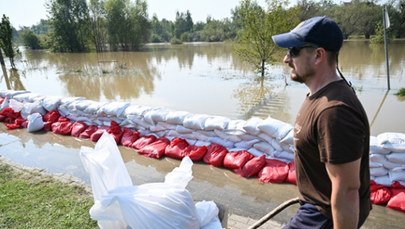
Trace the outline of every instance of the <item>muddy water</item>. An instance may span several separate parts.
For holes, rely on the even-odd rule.
[[[155,45],[143,52],[132,53],[72,54],[55,54],[42,51],[23,51],[23,61],[17,63],[19,71],[3,73],[0,79],[0,89],[29,90],[40,94],[62,96],[81,96],[98,101],[126,101],[149,106],[164,106],[172,109],[246,119],[252,116],[266,117],[270,115],[275,118],[292,123],[307,90],[305,86],[290,82],[288,86],[284,87],[284,76],[288,75],[289,69],[279,63],[269,67],[270,73],[262,85],[256,78],[254,73],[232,53],[232,47],[226,44],[195,44],[180,46]],[[405,122],[403,118],[405,111],[404,101],[393,95],[400,87],[405,87],[403,67],[405,63],[405,41],[390,45],[391,91],[386,92],[387,82],[385,74],[385,63],[383,47],[373,47],[363,42],[346,42],[341,52],[340,63],[343,73],[355,86],[368,114],[373,135],[390,131],[405,132]],[[188,188],[196,200],[211,200],[227,205],[231,213],[242,215],[258,219],[285,200],[296,196],[296,188],[291,185],[281,185],[261,184],[255,179],[243,179],[228,170],[221,169],[198,163],[193,166],[194,177]],[[27,166],[43,168],[52,173],[65,173],[79,178],[89,184],[89,178],[80,161],[79,154],[81,146],[94,146],[93,142],[48,133],[28,134],[25,129],[21,130],[8,131],[0,124],[0,155]],[[121,147],[120,150],[135,184],[149,183],[162,181],[165,175],[178,165],[180,161],[169,159],[157,160],[139,156],[135,151]],[[366,224],[366,228],[401,228],[405,223],[403,214],[376,205],[372,214]],[[284,222],[295,212],[293,208],[277,216],[276,221]]]
[[[306,86],[289,81],[289,68],[279,62],[268,67],[268,74],[264,82],[260,82],[250,66],[240,60],[233,52],[232,45],[227,43],[198,43],[177,46],[165,45],[148,45],[143,52],[86,53],[72,54],[51,53],[44,51],[23,51],[22,60],[17,62],[18,72],[12,71],[0,78],[0,89],[25,89],[36,93],[53,96],[81,96],[98,101],[128,101],[136,104],[167,107],[174,110],[183,110],[195,113],[220,115],[235,119],[247,119],[253,116],[265,118],[269,115],[292,124],[299,107],[307,91]],[[342,48],[339,61],[342,72],[353,84],[369,116],[373,136],[387,131],[403,132],[405,128],[405,120],[401,117],[405,110],[404,101],[393,95],[399,88],[404,87],[405,41],[396,41],[389,44],[390,89],[386,96],[387,83],[384,46],[371,46],[365,41],[347,41]],[[284,82],[284,77],[288,78],[288,87]]]

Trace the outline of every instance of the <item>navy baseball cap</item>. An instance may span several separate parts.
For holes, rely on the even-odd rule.
[[[300,47],[307,43],[311,43],[330,51],[338,52],[343,44],[343,34],[337,23],[325,16],[316,16],[318,17],[313,17],[302,22],[292,30],[289,32],[272,36],[273,41],[279,46],[285,48]]]

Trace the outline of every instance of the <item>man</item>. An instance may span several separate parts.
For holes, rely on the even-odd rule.
[[[288,52],[284,58],[284,62],[291,68],[291,76],[292,80],[303,83],[308,87],[309,91],[297,115],[294,128],[295,160],[297,183],[300,195],[300,207],[296,214],[284,228],[331,228],[340,229],[358,228],[363,224],[371,209],[370,194],[369,155],[369,141],[370,133],[367,116],[354,91],[337,68],[338,54],[343,42],[343,34],[337,24],[328,17],[313,17],[301,23],[290,32],[273,36],[273,40],[279,47],[288,48]]]

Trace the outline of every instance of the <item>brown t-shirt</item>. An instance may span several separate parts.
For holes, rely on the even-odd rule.
[[[360,209],[359,222],[363,222],[367,217],[371,209],[370,194],[369,151],[369,142],[370,134],[369,125],[366,113],[354,92],[342,79],[329,84],[314,94],[306,97],[297,116],[294,128],[294,138],[296,150],[295,155],[295,159],[297,183],[302,200],[317,206],[323,214],[332,219],[330,198],[331,194],[331,182],[328,176],[324,163],[328,162],[334,164],[347,163],[361,158],[360,176],[361,186],[359,190],[360,204]]]

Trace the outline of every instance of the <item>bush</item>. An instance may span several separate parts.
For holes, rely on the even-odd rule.
[[[182,44],[182,41],[176,38],[172,38],[170,42],[172,44]]]

